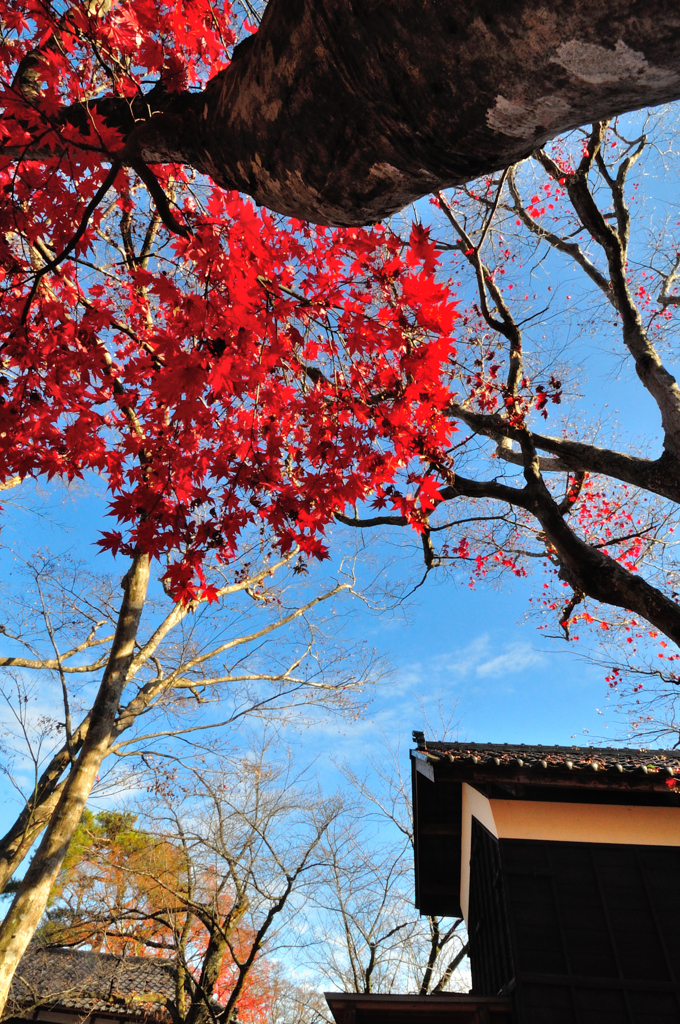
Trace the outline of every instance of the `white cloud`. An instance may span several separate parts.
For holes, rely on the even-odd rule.
[[[541,653],[533,649],[530,644],[521,642],[509,643],[498,655],[476,665],[475,672],[476,676],[482,678],[496,678],[519,673],[543,663],[545,659]]]
[[[516,641],[499,645],[494,642],[488,633],[482,633],[465,646],[453,652],[433,658],[430,663],[430,676],[444,677],[448,680],[455,679],[484,678],[499,678],[523,672],[527,669],[544,663],[546,657],[526,642]]]
[[[440,676],[450,677],[455,676],[463,678],[470,676],[481,662],[489,657],[493,652],[489,635],[485,633],[477,637],[464,647],[453,652],[437,656],[431,659],[431,671]]]

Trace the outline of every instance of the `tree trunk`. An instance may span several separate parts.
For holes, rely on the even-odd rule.
[[[125,589],[110,657],[91,714],[89,728],[80,753],[65,783],[59,802],[0,930],[0,1015],[4,1009],[11,981],[17,966],[31,939],[46,907],[50,892],[60,869],[74,831],[79,821],[103,759],[109,748],[112,730],[130,662],[134,653],[134,643],[146,597],[149,577],[149,556],[140,554],[134,560],[124,582]]]
[[[177,161],[189,163],[227,188],[237,188],[272,210],[326,224],[356,225],[379,221],[423,195],[511,165],[564,130],[646,106],[680,98],[680,6],[673,0],[468,0],[270,0],[259,32],[237,48],[231,65],[210,82],[202,94],[172,99],[172,111],[137,125],[130,133],[129,149],[148,162]]]
[[[0,845],[0,894],[4,890],[21,864],[34,842],[46,826],[57,804],[66,780],[55,784],[55,789],[34,808],[32,800],[28,802],[15,823],[4,837]]]
[[[227,916],[220,923],[208,907],[194,907],[194,911],[209,932],[209,941],[202,960],[200,979],[192,985],[192,1000],[186,1016],[186,1024],[208,1024],[214,1016],[211,1005],[230,941],[237,926],[247,911],[249,904],[247,897],[237,899]],[[225,1024],[229,1024],[234,1014],[234,1007],[231,996],[228,1003],[228,1012],[223,1012],[222,1019]],[[231,995],[243,980],[243,964],[238,970],[238,978]]]
[[[70,757],[80,752],[90,723],[90,713],[88,712],[72,735],[70,744],[65,743],[53,756],[39,778],[34,790],[14,823],[0,841],[0,893],[4,890],[7,883],[20,866],[27,853],[48,822],[58,802],[66,781],[62,777],[70,762]]]
[[[218,926],[211,931],[207,949],[204,955],[200,979],[196,984],[195,990],[186,1020],[187,1024],[209,1024],[212,1016],[210,1005],[214,997],[214,990],[217,983],[228,947],[226,940],[220,931]]]
[[[231,64],[212,79],[202,93],[166,93],[160,83],[134,100],[106,97],[91,103],[127,140],[118,157],[129,164],[172,162],[189,164],[229,189],[238,189],[273,210],[323,224],[356,225],[377,222],[425,195],[510,166],[564,131],[630,111],[680,98],[680,6],[673,0],[443,0],[269,0],[259,31],[236,47]],[[88,132],[91,118],[84,107],[64,108],[61,118]],[[12,154],[16,159],[35,158],[36,150],[26,146]],[[88,135],[88,148],[98,148],[98,140]]]

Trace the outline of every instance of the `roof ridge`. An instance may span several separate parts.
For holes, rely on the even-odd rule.
[[[150,955],[132,955],[125,953],[120,954],[81,949],[74,947],[60,947],[36,944],[31,946],[27,952],[35,954],[43,952],[51,955],[68,954],[93,957],[99,960],[104,959],[127,963],[133,962],[154,963],[166,966],[174,966],[175,960],[169,957]]]
[[[422,745],[427,749],[453,750],[457,749],[496,750],[507,750],[540,751],[544,753],[555,752],[561,752],[597,754],[608,754],[648,755],[652,757],[666,756],[680,759],[680,749],[676,749],[645,747],[613,747],[565,745],[559,745],[516,743],[501,743],[469,741],[452,741],[428,740],[424,739]]]

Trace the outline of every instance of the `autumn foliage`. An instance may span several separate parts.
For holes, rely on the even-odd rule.
[[[215,599],[216,591],[204,569],[207,559],[229,562],[246,531],[262,531],[263,545],[322,559],[327,553],[324,531],[339,516],[356,524],[414,526],[422,539],[426,568],[462,564],[472,581],[497,571],[523,575],[538,558],[548,571],[547,596],[535,602],[556,615],[566,637],[593,612],[580,607],[586,598],[631,613],[674,641],[680,638],[680,612],[664,581],[640,576],[666,527],[640,491],[676,502],[680,400],[656,350],[671,320],[677,263],[633,274],[627,261],[638,240],[631,235],[627,177],[647,145],[603,125],[534,153],[533,167],[492,176],[454,195],[433,197],[432,223],[345,229],[317,227],[269,213],[238,193],[225,192],[181,163],[148,166],[135,156],[130,125],[121,126],[121,99],[132,121],[148,119],[173,97],[190,96],[240,56],[233,44],[253,31],[238,6],[193,0],[176,5],[142,0],[73,3],[56,9],[34,0],[2,0],[3,121],[0,166],[1,283],[0,478],[101,476],[113,519],[98,543],[112,553],[146,552],[164,561],[166,584],[177,599]],[[610,460],[590,435],[567,421],[546,437],[546,421],[577,389],[546,355],[536,328],[549,307],[534,313],[524,263],[568,256],[597,294],[597,322],[623,329],[623,350],[664,416],[664,457]],[[651,307],[656,284],[661,285],[662,310]]]
[[[115,523],[102,535],[101,546],[114,552],[143,549],[158,557],[173,553],[167,577],[176,597],[206,596],[200,564],[209,552],[228,560],[249,523],[266,528],[283,551],[296,543],[305,554],[324,557],[323,531],[334,515],[394,481],[395,471],[418,453],[446,443],[453,428],[443,413],[448,397],[443,378],[452,350],[453,304],[445,286],[435,280],[437,258],[426,229],[416,225],[406,242],[386,228],[331,230],[279,218],[177,166],[155,167],[156,176],[187,228],[187,237],[174,236],[161,221],[148,192],[131,168],[120,168],[105,197],[98,200],[110,170],[102,165],[102,152],[115,153],[121,141],[92,101],[103,88],[133,98],[144,81],[196,84],[224,67],[235,37],[229,8],[203,0],[168,5],[150,0],[124,0],[109,7],[76,2],[60,12],[40,3],[3,3],[8,30],[2,48],[5,118],[0,130],[7,152],[40,144],[41,159],[0,158],[3,366],[0,417],[0,472],[5,480],[15,475],[72,478],[93,470],[105,479]],[[38,46],[39,93],[17,84],[17,69]],[[87,139],[59,111],[83,103],[90,123]],[[437,490],[424,487],[423,508]]]
[[[38,943],[56,946],[82,947],[119,956],[158,956],[180,965],[188,970],[183,1017],[192,1018],[188,1008],[192,1000],[200,1005],[204,998],[196,988],[209,945],[209,934],[199,917],[192,911],[194,904],[210,907],[219,920],[227,919],[233,904],[233,895],[210,867],[189,862],[179,844],[170,837],[148,835],[138,828],[136,816],[128,812],[86,810],[73,838],[64,865],[52,893],[51,903],[37,936]],[[238,1019],[248,1024],[267,1021],[281,981],[276,963],[271,963],[257,953],[238,1000]],[[255,939],[255,928],[242,922],[236,928],[224,955],[218,977],[207,996],[226,1006],[240,973],[234,958],[244,962]]]

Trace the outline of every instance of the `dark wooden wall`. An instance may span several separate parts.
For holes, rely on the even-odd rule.
[[[445,784],[437,785],[416,768],[416,761],[412,758],[415,843],[415,858],[416,906],[421,913],[456,917],[461,915],[460,900],[460,854],[462,799],[460,785]]]
[[[473,993],[483,995],[505,994],[514,984],[514,969],[501,863],[499,843],[491,833],[473,817],[471,841],[471,865],[468,926]]]
[[[477,824],[471,875],[470,923],[472,963],[474,991],[487,992],[509,975],[508,963],[514,963],[515,983],[514,999],[517,1024],[678,1024],[680,1020],[680,848],[511,840],[497,841]],[[486,934],[492,925],[503,934],[502,907],[506,907],[509,954],[502,941],[491,942]]]

